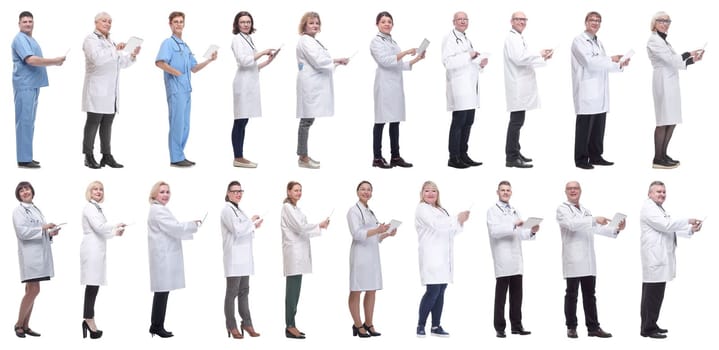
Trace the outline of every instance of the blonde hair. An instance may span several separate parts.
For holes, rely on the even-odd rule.
[[[156,200],[157,195],[159,194],[160,188],[162,185],[167,186],[169,191],[170,186],[169,185],[169,184],[163,181],[159,181],[153,185],[149,195],[149,203],[151,203]]]
[[[305,28],[310,19],[315,18],[317,18],[319,24],[321,29],[321,20],[319,14],[316,12],[306,12],[302,17],[300,23],[298,27],[298,32],[300,35],[304,34],[305,30]]]
[[[434,188],[437,192],[437,199],[434,206],[437,207],[441,208],[442,207],[440,203],[440,192],[438,189],[437,184],[432,181],[425,181],[422,186],[420,193],[420,202],[422,202],[426,203],[423,198],[423,192],[425,188],[429,187]]]
[[[663,11],[658,11],[660,12],[655,13],[651,20],[650,25],[650,31],[656,31],[656,25],[657,19],[661,19],[659,18],[664,17],[670,18],[670,17],[667,13]]]
[[[104,200],[104,186],[102,182],[98,181],[92,181],[87,187],[85,195],[86,200],[90,201],[92,196],[92,190],[97,186],[102,189],[103,189],[103,195],[99,202],[101,204]]]

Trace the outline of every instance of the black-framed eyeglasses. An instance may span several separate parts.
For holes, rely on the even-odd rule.
[[[672,20],[670,19],[657,19],[656,22],[660,23],[671,24],[672,22]]]
[[[528,20],[528,18],[522,17],[513,17],[512,20],[518,21],[522,21],[527,22]]]
[[[227,192],[229,192],[233,194],[237,194],[242,193],[245,191],[241,189],[239,190],[230,190]]]

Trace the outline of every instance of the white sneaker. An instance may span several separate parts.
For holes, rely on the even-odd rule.
[[[300,159],[298,159],[298,166],[303,168],[316,169],[320,168],[320,163],[308,157],[308,161],[303,161]]]

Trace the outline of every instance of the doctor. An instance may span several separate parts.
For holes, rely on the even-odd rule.
[[[608,72],[619,72],[629,64],[630,59],[621,60],[622,54],[608,57],[601,42],[597,37],[597,33],[601,26],[602,19],[600,13],[592,11],[585,16],[585,31],[574,39],[571,49],[571,60],[574,106],[576,115],[574,158],[576,167],[583,169],[593,169],[594,165],[609,166],[615,164],[602,158],[606,114],[609,109],[609,95]]]
[[[653,78],[652,82],[656,123],[654,135],[654,151],[653,168],[664,169],[669,169],[678,167],[680,163],[667,155],[667,149],[676,125],[682,122],[679,76],[679,69],[683,70],[702,59],[704,53],[703,49],[678,54],[666,40],[669,28],[672,22],[668,14],[664,12],[658,12],[653,16],[650,27],[652,32],[647,43],[647,51],[653,67]]]
[[[417,337],[424,337],[426,321],[430,313],[432,314],[431,335],[448,338],[449,334],[441,327],[441,318],[444,301],[444,293],[448,283],[453,282],[453,275],[454,267],[453,260],[454,236],[462,230],[463,225],[469,217],[469,211],[463,211],[453,217],[440,205],[439,191],[436,184],[431,181],[426,181],[422,186],[420,194],[420,201],[415,212],[415,225],[418,235],[418,249],[421,283],[426,286],[426,291],[421,300],[419,308],[419,317],[416,333]]]
[[[267,49],[258,52],[251,35],[256,31],[252,15],[245,11],[241,11],[236,14],[233,24],[233,35],[232,48],[237,65],[237,69],[233,83],[234,109],[234,122],[232,130],[232,141],[234,156],[233,167],[256,168],[258,164],[245,159],[243,150],[245,135],[245,129],[249,119],[255,117],[261,117],[261,106],[259,76],[259,71],[273,61],[277,50]],[[268,57],[258,64],[258,60],[264,56]]]
[[[95,17],[95,31],[86,37],[83,44],[83,50],[85,54],[85,77],[83,89],[82,111],[88,113],[84,129],[83,150],[85,157],[85,166],[95,170],[106,165],[112,168],[123,168],[122,164],[117,163],[111,153],[111,138],[112,126],[115,114],[119,109],[119,74],[120,68],[127,68],[136,61],[136,57],[140,51],[140,46],[135,47],[131,53],[124,51],[126,44],[122,42],[116,44],[109,38],[112,21],[111,16],[105,12],[100,12]],[[99,164],[95,160],[93,152],[95,138],[99,128],[102,158]]]
[[[291,180],[287,185],[286,190],[287,195],[284,201],[281,216],[281,222],[284,276],[286,277],[285,316],[286,325],[285,334],[287,338],[298,339],[305,339],[305,334],[296,327],[295,317],[301,289],[302,275],[312,272],[312,264],[310,238],[321,235],[321,229],[326,229],[329,224],[329,217],[317,224],[308,223],[306,216],[302,213],[297,205],[302,196],[302,187],[300,183]]]
[[[171,162],[171,166],[178,167],[189,167],[194,166],[195,162],[190,161],[185,157],[184,150],[189,135],[191,98],[191,73],[197,73],[217,58],[217,51],[213,52],[210,57],[202,63],[198,63],[189,47],[182,39],[185,21],[184,13],[176,11],[169,14],[169,25],[173,35],[163,41],[155,61],[156,66],[164,71],[164,78],[169,114],[169,131],[168,140]]]
[[[302,17],[298,29],[300,37],[297,44],[296,51],[298,70],[296,90],[297,94],[296,116],[299,118],[297,151],[299,167],[314,169],[320,168],[320,162],[315,160],[308,156],[308,144],[309,130],[316,117],[334,116],[334,108],[333,71],[337,65],[347,65],[350,58],[332,58],[326,48],[315,38],[321,29],[321,22],[318,12],[307,12]]]
[[[415,48],[402,51],[396,41],[392,38],[391,33],[393,26],[393,16],[384,10],[377,15],[376,22],[379,32],[372,41],[370,45],[370,52],[377,65],[374,84],[374,102],[375,122],[373,130],[373,167],[385,168],[391,168],[395,166],[404,167],[412,167],[411,163],[406,162],[400,155],[399,148],[399,123],[405,120],[405,102],[403,82],[403,71],[412,69],[413,65],[424,58],[426,51],[418,55]],[[385,123],[389,123],[389,132],[391,148],[391,156],[389,165],[382,156],[382,136]],[[403,61],[403,58],[408,55],[417,56],[409,61]]]
[[[202,220],[196,220],[184,222],[179,222],[172,214],[166,206],[170,199],[170,189],[167,183],[161,181],[154,184],[149,195],[150,208],[148,218],[148,242],[151,288],[154,293],[152,308],[150,333],[164,338],[172,337],[173,333],[165,330],[164,325],[167,303],[170,291],[185,288],[184,265],[184,260],[182,248],[182,240],[190,240],[201,224]]]
[[[396,228],[389,232],[390,224],[380,223],[368,205],[368,201],[372,198],[373,187],[369,181],[361,181],[357,187],[356,191],[358,198],[358,202],[348,210],[347,215],[348,224],[352,238],[350,253],[350,292],[348,300],[349,309],[353,320],[352,334],[361,338],[373,336],[382,335],[374,329],[373,319],[376,291],[383,288],[379,249],[379,244],[386,238],[396,235]],[[360,315],[360,295],[364,290],[365,294],[363,304],[364,308],[365,322],[362,322]]]
[[[552,57],[553,51],[545,48],[538,53],[530,52],[522,35],[528,20],[524,12],[514,12],[510,22],[512,28],[505,39],[504,48],[504,72],[507,109],[510,113],[510,119],[507,130],[505,150],[507,167],[528,168],[534,167],[529,163],[533,160],[522,155],[520,151],[521,147],[519,141],[521,128],[524,123],[526,111],[539,107],[535,67],[545,66],[547,60]]]
[[[494,307],[494,325],[497,337],[502,338],[506,337],[505,329],[506,325],[504,314],[507,292],[509,292],[510,304],[509,312],[512,334],[529,335],[530,331],[525,330],[522,324],[522,285],[523,263],[521,240],[533,240],[540,226],[524,227],[524,223],[516,209],[508,203],[512,195],[511,184],[507,181],[501,181],[497,188],[498,201],[487,210],[487,224],[496,280]]]
[[[46,281],[55,276],[51,246],[53,237],[59,233],[60,227],[53,223],[47,223],[42,213],[33,203],[35,192],[33,187],[29,182],[23,181],[18,184],[15,191],[15,197],[21,203],[13,212],[13,224],[17,239],[21,281],[25,284],[25,294],[21,302],[18,319],[14,326],[14,330],[17,337],[24,338],[28,336],[39,337],[40,333],[33,331],[29,326],[29,322],[33,309],[35,300],[40,291],[40,281]]]
[[[225,198],[226,204],[221,213],[221,226],[223,242],[223,262],[226,281],[226,290],[224,302],[224,310],[228,335],[236,339],[243,339],[245,330],[252,338],[261,335],[254,330],[248,303],[249,285],[249,276],[254,274],[253,244],[255,229],[261,226],[263,219],[256,215],[249,217],[239,207],[239,203],[243,196],[244,191],[239,181],[232,181],[228,186]],[[234,300],[237,299],[238,309],[242,321],[240,330],[238,330],[235,314]]]
[[[87,187],[85,197],[88,202],[83,211],[82,219],[83,237],[80,249],[81,273],[81,284],[85,285],[82,328],[84,339],[89,331],[91,339],[96,339],[102,337],[103,331],[98,330],[94,318],[94,308],[99,286],[107,284],[106,241],[116,236],[122,236],[126,225],[124,223],[112,224],[108,223],[100,205],[104,200],[104,185],[98,181],[93,181]]]
[[[673,218],[664,211],[663,204],[666,198],[666,191],[664,183],[660,181],[655,181],[650,184],[648,195],[648,199],[644,201],[640,214],[641,236],[641,250],[642,272],[643,278],[641,304],[641,336],[660,339],[666,338],[667,330],[660,328],[657,324],[667,282],[673,280],[676,275],[676,259],[675,252],[677,244],[677,236],[691,238],[695,232],[701,231],[702,221],[695,219]]]
[[[473,161],[468,155],[468,142],[475,115],[475,111],[479,106],[479,84],[478,73],[489,63],[486,57],[481,57],[467,37],[465,32],[468,27],[468,15],[463,12],[456,12],[453,18],[454,29],[443,39],[442,48],[442,61],[446,69],[446,88],[447,110],[452,112],[452,120],[449,132],[449,157],[448,166],[461,169],[480,165],[483,163]]]
[[[581,286],[585,320],[589,337],[609,338],[613,334],[603,331],[600,327],[597,313],[595,291],[596,279],[596,260],[594,246],[594,234],[616,238],[621,230],[625,228],[625,219],[615,226],[609,226],[610,220],[601,216],[592,216],[591,212],[579,203],[582,191],[579,183],[575,181],[569,181],[565,187],[566,201],[559,206],[556,211],[556,219],[560,227],[562,243],[562,253],[563,275],[566,281],[566,292],[564,300],[564,309],[568,338],[578,338],[576,328],[578,324],[576,314],[579,287]]]

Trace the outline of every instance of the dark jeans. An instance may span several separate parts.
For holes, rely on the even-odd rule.
[[[374,159],[382,158],[382,138],[384,123],[375,123],[373,130],[373,153]],[[400,158],[399,147],[399,122],[391,122],[389,129],[390,142],[391,150],[391,158]]]
[[[585,317],[585,323],[589,331],[597,330],[600,326],[598,320],[595,292],[596,276],[581,276],[583,277],[566,278],[566,293],[564,303],[564,309],[566,321],[566,327],[576,329],[578,323],[576,313],[579,288],[581,284],[583,306]]]
[[[520,134],[521,127],[523,126],[525,119],[525,111],[514,111],[510,113],[510,118],[507,130],[505,150],[506,156],[506,161],[513,161],[520,158],[520,151],[521,147],[519,142]]]
[[[509,308],[509,317],[512,331],[522,328],[522,314],[521,309],[523,293],[522,290],[522,275],[507,276],[499,277],[496,280],[494,307],[494,326],[496,331],[504,331],[506,327],[506,322],[504,314],[507,292],[509,292],[510,305]]]
[[[575,164],[580,164],[587,163],[593,160],[597,160],[602,158],[603,150],[603,145],[605,129],[606,113],[588,115],[577,115],[576,119],[575,136],[575,150],[574,154]]]
[[[164,324],[169,294],[169,290],[165,292],[155,292],[153,299],[151,319],[151,329],[155,330],[159,330],[164,329]]]
[[[94,308],[97,295],[99,290],[99,286],[87,285],[85,289],[84,300],[83,314],[83,318],[90,319],[94,318]]]
[[[94,149],[95,137],[99,130],[101,145],[101,152],[103,155],[107,154],[107,155],[111,154],[111,138],[112,126],[114,119],[114,114],[102,114],[87,112],[87,119],[84,127],[83,150],[83,154],[92,154]]]
[[[657,322],[659,315],[665,292],[666,282],[661,282],[657,283],[643,283],[642,286],[641,307],[640,311],[641,317],[641,329],[640,331],[642,335],[649,335],[657,332],[659,328]]]
[[[458,157],[468,153],[468,142],[475,115],[475,109],[470,110],[456,111],[452,111],[452,120],[449,132],[449,152],[450,158]]]
[[[447,284],[430,284],[426,285],[426,291],[421,300],[419,310],[419,315],[418,326],[424,327],[431,311],[432,317],[432,327],[438,327],[441,323],[441,316],[443,309],[444,295]]]
[[[245,129],[249,119],[235,119],[233,124],[232,133],[232,141],[234,156],[236,158],[243,158],[243,148],[245,136]]]

